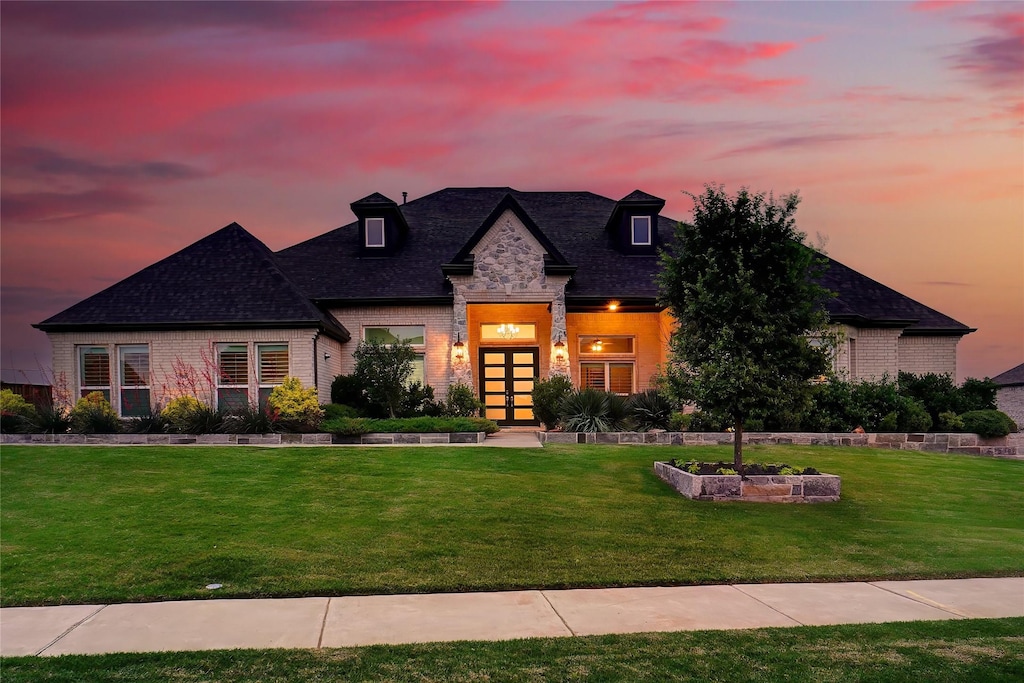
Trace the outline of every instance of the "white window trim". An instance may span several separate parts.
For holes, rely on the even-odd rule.
[[[652,244],[653,236],[653,224],[650,216],[631,216],[631,243],[635,246],[648,246]],[[636,227],[638,221],[646,221],[647,227],[647,241],[643,242],[637,241]]]
[[[274,387],[281,386],[281,382],[264,382],[262,376],[262,362],[261,351],[264,347],[283,346],[288,357],[288,367],[285,372],[285,377],[291,376],[291,362],[292,358],[290,350],[290,345],[286,342],[259,342],[255,344],[255,366],[257,389],[257,400],[260,399],[261,390],[266,389],[273,389]]]
[[[365,246],[369,248],[380,248],[386,246],[385,227],[385,222],[383,217],[367,217],[365,220]],[[380,233],[380,243],[371,243],[371,233],[370,228],[371,220],[375,225],[379,225]]]
[[[78,395],[75,400],[77,400],[94,391],[107,391],[111,401],[114,400],[113,372],[114,368],[111,368],[111,350],[109,345],[101,344],[83,344],[76,347],[77,374],[79,389]],[[108,376],[106,385],[85,385],[84,362],[84,350],[93,348],[101,348],[105,349],[108,361]]]
[[[126,389],[131,390],[143,390],[152,391],[151,381],[152,367],[152,353],[149,344],[142,343],[138,344],[126,344],[117,346],[117,379],[118,383],[117,394],[117,411],[119,416],[125,417],[122,392]],[[124,352],[129,349],[145,349],[147,357],[147,362],[148,370],[145,384],[135,385],[126,384],[123,377],[124,369]],[[152,405],[152,393],[150,393],[150,408]]]
[[[250,361],[252,354],[252,344],[248,342],[218,342],[215,347],[216,353],[216,374],[217,380],[215,390],[215,402],[217,409],[221,408],[220,389],[244,389],[246,393],[246,401],[251,402],[249,377],[254,370]],[[224,383],[225,379],[221,371],[221,352],[224,347],[239,346],[246,348],[246,382],[243,384],[234,384]]]

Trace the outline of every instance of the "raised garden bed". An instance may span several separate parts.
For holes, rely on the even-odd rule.
[[[215,434],[15,434],[0,434],[0,443],[8,444],[129,445],[315,445],[321,446],[335,444],[426,444],[449,443],[484,443],[486,432],[457,432],[453,433],[375,433],[351,436],[332,435],[328,433]]]
[[[794,502],[833,502],[839,500],[841,481],[839,476],[826,474],[806,475],[757,474],[745,476],[721,474],[692,474],[667,462],[654,462],[654,473],[685,497],[696,500],[767,502],[789,503]]]

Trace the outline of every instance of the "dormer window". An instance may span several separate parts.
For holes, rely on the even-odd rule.
[[[651,223],[651,216],[633,216],[631,219],[631,244],[638,246],[652,244]]]
[[[385,225],[384,218],[376,217],[369,217],[365,219],[365,243],[366,247],[385,247]]]

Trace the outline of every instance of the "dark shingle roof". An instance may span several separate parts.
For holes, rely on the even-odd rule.
[[[664,200],[637,189],[632,192],[620,200],[623,202],[663,202]]]
[[[1024,385],[1024,363],[1017,366],[998,375],[991,380],[999,386],[1017,386]]]
[[[321,328],[336,337],[347,340],[348,332],[318,308],[296,286],[280,267],[274,253],[235,222],[224,228],[38,324],[45,332],[104,327],[151,329],[163,327],[244,326],[294,327],[307,325]]]

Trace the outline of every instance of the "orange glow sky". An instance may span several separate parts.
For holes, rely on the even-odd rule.
[[[959,377],[995,375],[1024,361],[1024,13],[1019,3],[951,2],[889,3],[212,3],[4,3],[0,7],[0,106],[2,365],[26,370],[50,364],[47,337],[29,326],[235,220],[276,250],[352,221],[349,203],[372,192],[414,198],[447,186],[507,185],[522,190],[589,190],[618,199],[637,187],[667,199],[666,216],[686,219],[691,205],[682,191],[699,192],[706,182],[803,196],[797,223],[815,244],[821,236],[831,257],[975,328],[959,346]]]

